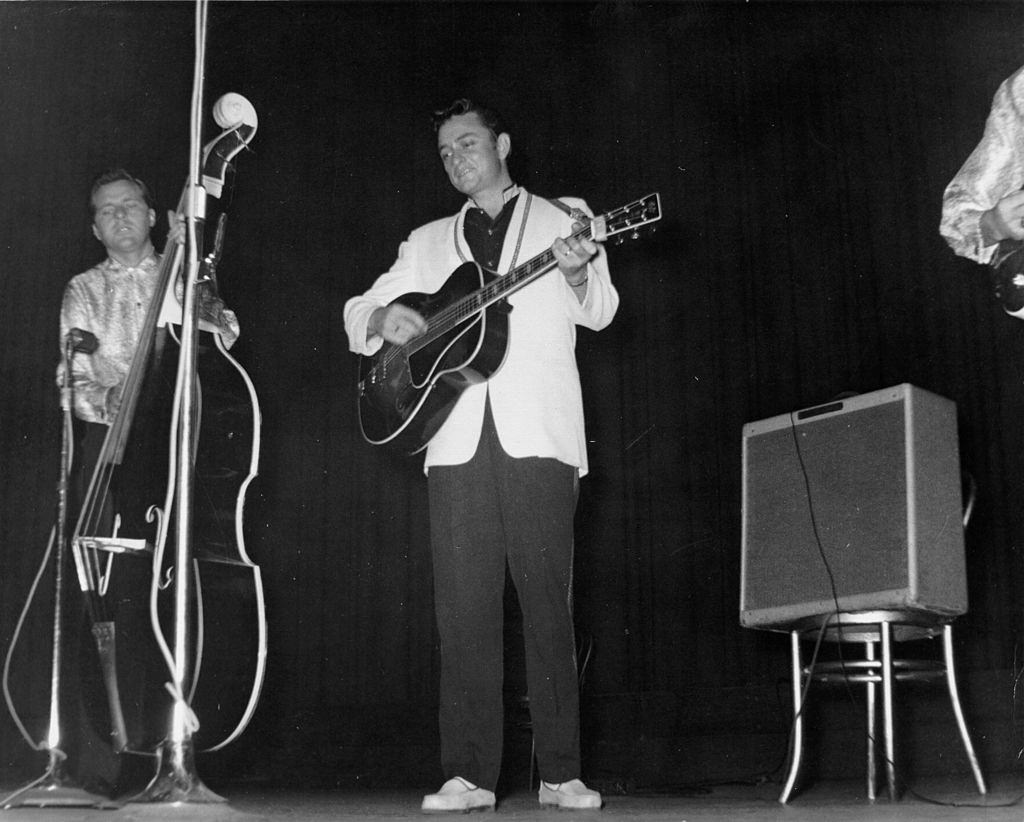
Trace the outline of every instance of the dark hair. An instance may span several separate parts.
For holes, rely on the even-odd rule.
[[[451,103],[447,108],[433,112],[432,122],[435,133],[450,119],[454,117],[471,113],[476,113],[482,122],[490,131],[495,138],[505,131],[500,115],[494,110],[484,105],[475,102],[467,98],[460,98]]]
[[[119,181],[125,181],[136,185],[140,190],[148,208],[155,208],[152,196],[146,184],[122,168],[115,168],[104,172],[95,178],[92,184],[88,200],[89,215],[95,216],[94,197],[100,188],[111,183]]]

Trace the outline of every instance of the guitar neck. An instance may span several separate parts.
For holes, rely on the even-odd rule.
[[[428,332],[405,345],[409,354],[442,337],[459,324],[530,283],[554,268],[557,263],[550,248],[519,266],[450,304],[428,319]],[[625,234],[634,239],[638,236],[640,228],[661,219],[660,197],[656,192],[622,207],[585,221],[578,230],[569,235],[574,238],[603,242],[613,235]]]
[[[548,272],[557,265],[553,252],[550,248],[513,269],[505,276],[499,277],[450,305],[430,319],[430,329],[423,340],[434,339],[446,333],[460,322],[519,290]],[[570,235],[578,239],[592,239],[592,220],[587,225]]]
[[[557,264],[552,250],[549,248],[540,254],[517,267],[506,275],[479,289],[480,298],[484,301],[483,307],[503,298],[533,281],[553,268]],[[590,239],[591,232],[589,225],[585,228],[571,235],[578,239]]]

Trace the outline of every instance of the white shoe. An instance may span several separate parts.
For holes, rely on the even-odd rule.
[[[541,805],[573,810],[592,809],[600,809],[602,805],[601,793],[587,788],[581,780],[574,779],[563,783],[550,783],[542,781],[539,790],[539,800]]]
[[[482,811],[495,809],[495,794],[491,791],[480,788],[460,777],[454,777],[446,782],[437,793],[425,795],[421,807],[421,811],[429,813]]]

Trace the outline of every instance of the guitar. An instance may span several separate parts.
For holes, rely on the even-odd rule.
[[[991,270],[995,295],[1006,312],[1013,316],[1024,319],[1024,241],[1009,239],[1001,240],[991,261]]]
[[[485,270],[472,260],[458,267],[434,294],[408,293],[394,300],[414,309],[428,321],[428,331],[403,345],[385,344],[371,357],[361,357],[357,388],[359,421],[363,436],[371,445],[393,444],[412,455],[423,449],[445,421],[465,387],[487,381],[502,365],[507,347],[509,306],[505,298],[557,267],[550,248],[502,276]],[[590,219],[571,236],[601,242],[613,236],[636,239],[640,228],[661,219],[660,196],[656,192],[622,207]]]

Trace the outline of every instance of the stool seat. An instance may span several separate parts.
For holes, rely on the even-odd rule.
[[[893,640],[897,642],[913,641],[932,638],[942,633],[943,626],[951,622],[956,616],[915,609],[877,609],[864,611],[833,613],[802,618],[789,624],[789,630],[798,630],[804,633],[824,630],[824,642],[880,642],[880,624],[886,621],[891,627]]]
[[[811,682],[840,682],[864,684],[866,688],[867,728],[867,790],[870,801],[876,798],[877,748],[876,687],[882,686],[882,742],[889,798],[898,799],[894,729],[894,682],[945,678],[961,739],[980,794],[985,794],[987,789],[964,718],[955,676],[951,622],[956,616],[925,611],[892,609],[888,610],[832,613],[802,619],[790,625],[791,682],[794,716],[788,773],[778,802],[785,804],[792,795],[800,767],[803,749],[803,710]],[[942,637],[943,659],[893,659],[893,644]],[[861,644],[865,650],[863,659],[817,662],[817,647],[823,642]],[[802,660],[801,642],[811,640],[817,643],[814,660],[807,666]]]

